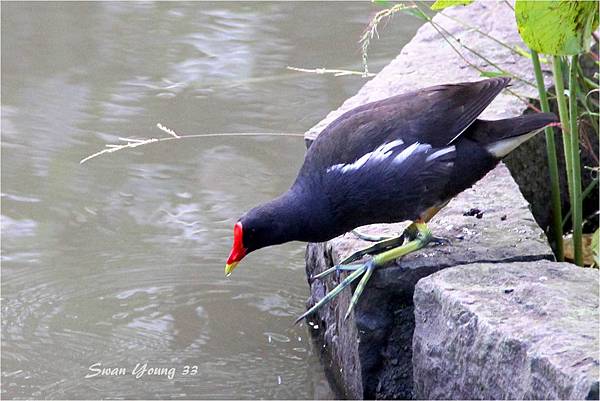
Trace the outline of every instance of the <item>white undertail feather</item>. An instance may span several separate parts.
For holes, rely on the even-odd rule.
[[[526,134],[517,136],[509,138],[503,139],[499,141],[486,145],[486,150],[490,153],[497,158],[502,158],[507,155],[513,150],[537,134],[540,131],[538,130]]]

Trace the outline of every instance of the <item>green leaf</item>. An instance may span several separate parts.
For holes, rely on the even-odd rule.
[[[433,10],[442,10],[446,8],[458,5],[465,5],[465,6],[470,4],[475,0],[438,0],[430,7],[432,11]]]
[[[507,77],[511,75],[505,72],[500,72],[486,71],[482,71],[480,74],[480,76],[489,78],[500,77]]]
[[[526,44],[532,49],[540,53],[555,55],[574,55],[589,51],[592,40],[591,34],[598,26],[597,1],[573,1],[567,0],[551,1],[517,0],[515,6],[515,14],[520,35]]]

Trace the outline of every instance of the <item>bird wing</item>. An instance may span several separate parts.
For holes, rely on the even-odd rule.
[[[340,218],[340,224],[347,222],[354,227],[365,224],[390,222],[417,218],[425,209],[443,202],[442,193],[452,174],[457,148],[453,145],[434,147],[429,144],[414,142],[410,145],[399,139],[383,145],[349,163],[342,163],[330,166],[321,177],[321,188],[329,200],[332,212]]]
[[[509,82],[509,78],[499,77],[476,82],[442,85],[423,89],[363,105],[344,114],[325,128],[309,149],[303,170],[323,170],[333,165],[351,163],[364,155],[377,149],[380,145],[400,139],[407,143],[417,142],[435,147],[442,147],[451,143],[463,133]]]

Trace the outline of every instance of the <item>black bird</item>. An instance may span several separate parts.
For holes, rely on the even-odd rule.
[[[336,266],[314,277],[320,278],[336,270],[352,271],[341,283],[297,320],[313,312],[331,299],[358,277],[364,275],[356,289],[346,316],[350,313],[374,269],[427,245],[434,238],[425,223],[459,193],[473,185],[490,171],[505,156],[548,124],[558,120],[552,113],[538,113],[494,121],[481,120],[476,118],[510,82],[509,78],[501,77],[474,82],[434,86],[363,105],[345,113],[327,126],[310,147],[296,179],[289,190],[274,200],[254,208],[241,217],[235,225],[233,247],[224,271],[229,275],[245,255],[257,249],[290,241],[323,242],[366,224],[396,222],[409,220],[414,222],[402,235],[382,241],[369,248],[357,252]],[[347,265],[368,254],[374,256],[364,264]]]

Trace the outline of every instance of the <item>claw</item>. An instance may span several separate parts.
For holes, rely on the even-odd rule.
[[[452,242],[448,239],[447,238],[432,236],[430,242],[438,246],[445,245],[449,246],[452,245]]]
[[[363,274],[366,269],[366,265],[360,265],[339,284],[312,307],[295,320],[295,324],[299,323],[303,319],[307,316],[313,313],[330,301],[362,274]]]

